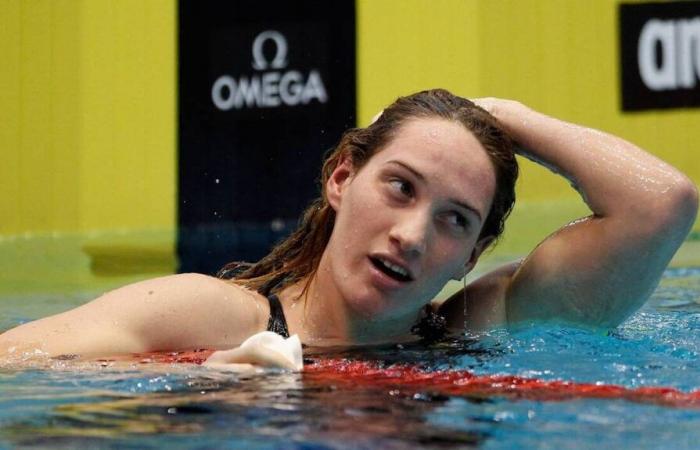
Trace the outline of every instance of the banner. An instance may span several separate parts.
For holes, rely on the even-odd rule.
[[[311,199],[320,194],[317,183],[323,154],[337,142],[344,130],[355,125],[355,6],[353,1],[277,1],[273,0],[202,2],[180,0],[179,6],[179,148],[178,251],[181,271],[215,272],[223,263],[233,260],[257,260],[294,227],[300,214]]]
[[[665,108],[700,107],[700,1],[678,1],[673,2],[634,4],[621,4],[619,8],[620,34],[620,53],[622,100],[622,111],[634,111]]]

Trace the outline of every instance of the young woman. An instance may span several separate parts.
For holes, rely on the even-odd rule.
[[[229,264],[217,278],[195,274],[181,274],[141,282],[112,291],[74,310],[26,324],[0,335],[0,354],[38,349],[48,355],[75,354],[90,356],[153,351],[235,347],[252,334],[265,330],[296,334],[308,345],[395,343],[416,339],[415,332],[432,333],[443,319],[452,331],[475,330],[534,321],[558,321],[604,329],[615,327],[645,302],[694,221],[698,200],[697,189],[683,174],[633,145],[614,136],[550,118],[514,101],[492,99],[466,100],[443,90],[430,90],[396,100],[369,127],[349,130],[326,160],[322,171],[322,195],[305,211],[299,229],[261,261],[252,265]],[[434,309],[426,322],[426,307],[449,279],[462,279],[474,266],[482,253],[502,232],[504,220],[513,206],[517,171],[512,142],[518,143],[515,151],[565,176],[584,197],[593,215],[567,225],[538,245],[526,259],[488,273]]]

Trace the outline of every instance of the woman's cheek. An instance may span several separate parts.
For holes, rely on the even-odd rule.
[[[448,281],[465,266],[469,258],[470,253],[469,249],[473,248],[473,243],[467,243],[463,241],[457,241],[450,239],[441,241],[437,250],[435,259],[429,263],[431,267],[440,267],[440,278]]]

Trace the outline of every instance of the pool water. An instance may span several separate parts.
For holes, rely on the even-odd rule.
[[[649,402],[583,397],[524,399],[505,395],[446,392],[427,382],[407,388],[398,382],[393,386],[360,377],[347,382],[301,373],[272,372],[238,375],[182,364],[104,366],[55,361],[53,371],[0,369],[0,447],[251,448],[514,448],[697,448],[700,441],[700,403],[670,406]],[[688,392],[700,389],[700,267],[668,269],[658,289],[644,308],[608,336],[578,329],[544,325],[511,332],[499,331],[428,345],[389,346],[312,355],[315,360],[327,358],[368,361],[376,367],[418,366],[422,372],[467,371],[476,375],[511,375],[547,381],[566,380],[572,383],[613,384],[632,389],[661,386]],[[3,299],[0,329],[83,303],[87,294],[38,301],[24,299]]]

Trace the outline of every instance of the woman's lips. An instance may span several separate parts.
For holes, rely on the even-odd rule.
[[[381,288],[386,289],[394,289],[402,287],[411,280],[410,276],[404,275],[403,273],[395,272],[386,265],[379,258],[369,257],[368,259],[373,282]]]

